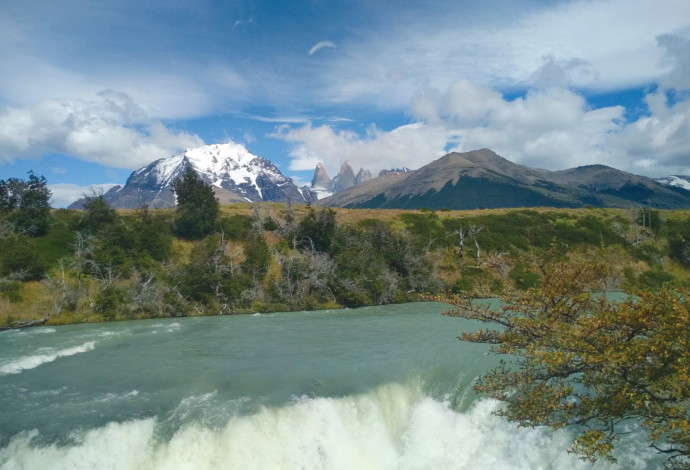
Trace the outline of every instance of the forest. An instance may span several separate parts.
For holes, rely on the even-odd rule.
[[[690,211],[658,211],[643,206],[626,209],[556,209],[451,211],[447,210],[351,210],[272,203],[218,205],[211,189],[190,170],[175,185],[179,205],[174,209],[113,210],[100,195],[88,196],[83,210],[50,209],[46,179],[30,173],[27,179],[0,180],[0,327],[194,315],[210,315],[352,307],[416,301],[430,294],[456,294],[466,297],[494,297],[539,286],[547,264],[556,261],[605,260],[612,268],[605,287],[610,290],[657,290],[663,286],[686,286],[690,284]]]

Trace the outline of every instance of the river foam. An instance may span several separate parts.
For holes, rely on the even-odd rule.
[[[28,355],[7,363],[0,365],[0,375],[15,374],[21,373],[24,370],[35,368],[43,364],[55,361],[57,358],[75,355],[93,350],[95,346],[95,341],[90,341],[81,345],[62,349],[55,351],[49,348],[42,348],[37,350],[38,354]]]
[[[443,403],[415,392],[412,388],[399,385],[386,385],[366,394],[336,398],[303,398],[281,407],[263,409],[251,415],[231,417],[221,428],[211,428],[195,421],[183,424],[168,437],[162,438],[161,422],[153,418],[106,425],[75,436],[75,443],[66,446],[36,444],[37,431],[25,432],[13,437],[8,446],[0,451],[0,469],[31,469],[40,468],[63,469],[88,468],[111,469],[173,469],[350,470],[355,469],[386,470],[450,470],[589,469],[628,468],[645,469],[646,464],[637,451],[637,460],[621,460],[617,465],[599,462],[593,466],[582,462],[566,451],[572,437],[566,432],[519,428],[492,414],[500,404],[491,400],[478,400],[466,413],[458,413]]]

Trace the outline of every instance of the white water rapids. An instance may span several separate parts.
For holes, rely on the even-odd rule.
[[[569,431],[522,428],[492,414],[500,403],[473,395],[471,381],[495,363],[495,357],[485,355],[485,348],[459,343],[455,338],[461,325],[458,320],[440,316],[438,303],[411,305],[337,312],[310,312],[225,318],[198,318],[57,327],[49,334],[37,334],[41,330],[0,335],[0,433],[0,469],[173,469],[390,470],[635,469],[658,468],[660,462],[643,442],[634,436],[619,443],[616,465],[602,461],[592,465],[567,452],[573,438]]]

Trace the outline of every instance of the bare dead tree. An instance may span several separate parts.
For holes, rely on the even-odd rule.
[[[478,227],[473,225],[470,225],[467,230],[467,232],[472,239],[475,245],[476,251],[475,257],[478,264],[480,260],[480,249],[479,244],[477,239],[477,235],[482,231],[482,227]]]
[[[462,228],[459,230],[457,230],[453,233],[458,236],[458,245],[459,253],[458,255],[461,261],[464,257],[464,241],[466,234],[466,233]]]
[[[299,288],[298,277],[297,256],[293,252],[289,255],[284,254],[279,251],[275,251],[274,255],[281,269],[281,279],[274,281],[274,290],[279,300],[292,305],[298,302],[301,298],[302,293]]]
[[[306,275],[303,280],[305,284],[304,288],[307,294],[314,292],[321,293],[327,293],[335,303],[335,296],[330,287],[330,283],[335,277],[337,266],[333,259],[326,253],[317,251],[312,243],[311,249],[303,250],[307,267]]]
[[[162,295],[155,282],[155,273],[149,271],[141,273],[135,271],[131,279],[133,280],[129,295],[131,301],[136,310],[162,310]]]
[[[91,263],[92,269],[92,277],[97,280],[98,280],[102,288],[106,288],[111,286],[120,279],[121,274],[119,273],[117,269],[112,266],[112,262],[108,262],[108,264],[104,267],[99,266],[97,263],[93,262]]]
[[[266,217],[263,212],[260,205],[255,202],[251,204],[252,211],[251,220],[251,230],[259,235],[262,235],[264,230],[264,224]]]
[[[46,286],[48,291],[51,295],[51,312],[47,315],[50,317],[59,316],[67,301],[69,289],[66,279],[66,269],[64,260],[62,259],[58,261],[56,273],[50,274],[44,278],[42,282]]]
[[[506,278],[510,271],[510,262],[508,258],[509,253],[504,251],[494,251],[491,255],[485,258],[483,262],[483,265],[488,268],[497,271],[502,278]]]
[[[75,239],[72,245],[74,256],[68,260],[72,266],[77,272],[77,288],[78,292],[81,292],[83,275],[89,267],[93,266],[94,263],[92,259],[94,248],[92,243],[93,241],[93,237],[78,231],[75,231]]]
[[[378,279],[384,287],[377,300],[377,303],[381,305],[395,302],[395,293],[397,289],[399,280],[396,272],[385,267],[378,276]]]

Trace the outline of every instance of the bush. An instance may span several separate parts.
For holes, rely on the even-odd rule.
[[[510,279],[512,279],[518,289],[525,290],[539,286],[541,279],[539,275],[532,271],[529,265],[521,263],[519,263],[514,266],[509,275]]]
[[[21,295],[21,283],[17,281],[13,281],[4,284],[0,284],[0,296],[6,298],[9,302],[14,303],[20,302],[24,299]]]
[[[468,293],[472,292],[474,288],[474,284],[472,280],[468,277],[460,277],[454,284],[451,289],[452,293],[459,294]]]
[[[102,315],[104,320],[109,321],[113,320],[116,318],[119,308],[124,301],[124,294],[122,290],[112,285],[110,285],[102,289],[99,293],[95,301],[94,310]]]
[[[221,227],[226,238],[230,240],[243,240],[247,238],[251,230],[252,221],[251,217],[246,215],[238,214],[222,218],[220,222]]]
[[[317,211],[310,207],[307,214],[299,223],[298,228],[299,244],[301,248],[309,249],[313,248],[318,251],[324,252],[328,252],[337,229],[337,224],[335,218],[335,211],[330,208],[323,208]]]
[[[647,271],[642,273],[636,278],[632,277],[627,279],[627,287],[632,290],[659,291],[664,285],[673,283],[676,280],[674,276],[664,271],[657,270],[655,271]]]
[[[45,274],[46,267],[42,259],[40,259],[39,254],[33,245],[32,240],[20,235],[0,240],[0,275],[5,276],[14,274],[21,276],[21,280],[40,280]]]

